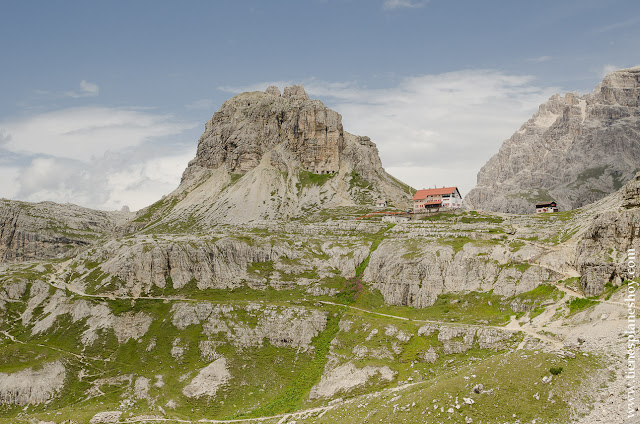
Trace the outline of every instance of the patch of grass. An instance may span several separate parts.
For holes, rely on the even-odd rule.
[[[528,237],[522,238],[522,240],[533,241],[538,241],[539,239],[539,237],[537,236],[530,236],[532,237]]]
[[[494,423],[516,422],[529,423],[533,421],[565,423],[571,421],[572,410],[570,400],[587,403],[594,402],[589,391],[583,389],[588,386],[590,375],[600,365],[597,359],[583,357],[579,355],[574,359],[565,360],[551,354],[541,352],[519,351],[483,357],[443,370],[431,378],[427,377],[423,383],[369,397],[361,401],[340,405],[322,414],[295,420],[300,424],[327,424],[353,422],[390,423],[442,423],[446,422],[463,423],[468,416],[473,422]],[[550,367],[560,366],[564,369],[562,378],[554,379],[549,385],[531,384],[543,379]],[[474,394],[470,389],[475,383],[482,383],[485,391],[491,390],[491,394]],[[471,406],[462,403],[460,409],[456,408],[453,399],[469,397],[475,401]],[[366,409],[360,406],[366,401]],[[469,381],[470,374],[476,376]],[[452,407],[452,414],[446,411]],[[539,399],[533,397],[537,392]],[[550,397],[554,402],[547,401]]]
[[[384,234],[389,230],[397,224],[389,224],[389,225],[381,229],[374,235],[368,256],[365,259],[356,269],[356,277],[361,277],[368,265],[370,260],[371,256],[375,251],[384,238]]]
[[[364,289],[353,305],[368,310],[408,318],[412,320],[421,320],[454,321],[458,323],[467,323],[471,324],[486,323],[493,325],[502,325],[508,323],[512,312],[508,305],[510,300],[491,293],[474,292],[466,293],[453,293],[439,294],[433,305],[425,308],[418,308],[390,305],[386,304],[382,295],[378,290],[365,285]]]
[[[612,296],[614,294],[620,290],[621,288],[626,286],[629,282],[628,280],[624,280],[619,286],[614,286],[610,281],[605,284],[603,293],[601,295],[605,300],[609,300]]]
[[[274,271],[274,263],[271,259],[271,261],[259,262],[255,262],[247,265],[247,273],[252,276],[257,276],[261,278],[265,278],[270,279],[270,278]]]
[[[541,284],[534,289],[530,291],[516,295],[516,299],[538,301],[555,298],[558,294],[560,292],[555,286],[547,284]]]
[[[343,311],[339,310],[337,314],[328,314],[326,329],[313,339],[312,344],[314,348],[313,358],[305,363],[296,374],[295,378],[290,384],[276,399],[244,416],[249,417],[267,416],[281,413],[292,412],[301,408],[304,400],[308,397],[311,387],[319,381],[323,373],[332,341],[339,330],[339,324]]]
[[[244,174],[235,173],[231,173],[229,174],[230,178],[230,183],[231,185],[238,181],[243,175]]]
[[[536,307],[538,308],[534,308],[529,314],[529,318],[532,319],[538,316],[544,312],[545,310],[545,308],[541,307]]]
[[[531,264],[526,262],[523,262],[519,263],[512,264],[513,268],[519,269],[518,270],[523,273],[527,271],[531,266]]]
[[[457,218],[457,214],[444,212],[437,212],[425,216],[421,218],[420,219],[420,220],[425,221],[436,221],[449,220],[453,220]]]
[[[469,224],[486,222],[487,223],[501,223],[505,220],[501,217],[497,216],[485,215],[481,215],[476,213],[476,214],[470,217],[461,217],[459,222],[465,223],[469,223]]]
[[[358,298],[363,292],[364,288],[362,280],[358,277],[354,277],[345,281],[345,283],[336,296],[338,301],[345,304],[352,304],[356,302]]]
[[[600,303],[599,301],[585,298],[573,298],[569,303],[569,310],[570,308],[569,316],[580,312],[588,308],[596,305]]]
[[[550,373],[555,376],[559,375],[563,371],[563,367],[551,367],[549,370]]]
[[[456,238],[438,238],[438,243],[445,245],[451,246],[454,250],[454,254],[458,253],[464,246],[466,244],[472,241],[469,237],[458,237]]]
[[[335,173],[319,174],[312,173],[306,170],[302,170],[298,172],[298,183],[296,184],[299,194],[305,188],[309,186],[321,186],[325,184],[328,180],[332,178],[336,175]]]
[[[140,211],[136,217],[133,222],[138,222],[145,223],[151,220],[158,213],[162,211],[169,211],[179,202],[179,198],[165,198],[156,202],[144,209]]]
[[[520,250],[526,243],[522,241],[518,240],[516,240],[509,243],[509,248],[511,252],[516,252]]]

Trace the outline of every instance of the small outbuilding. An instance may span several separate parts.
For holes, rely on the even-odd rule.
[[[551,202],[540,203],[536,204],[536,213],[549,213],[558,212],[558,208],[556,203],[555,201],[551,201]]]
[[[388,207],[387,206],[387,201],[383,199],[378,199],[376,202],[376,208],[380,208],[380,209]]]

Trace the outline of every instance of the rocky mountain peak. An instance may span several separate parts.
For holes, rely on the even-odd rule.
[[[218,222],[244,222],[308,216],[311,211],[348,206],[373,206],[376,199],[385,199],[397,207],[405,208],[413,190],[384,171],[376,146],[368,137],[357,136],[344,131],[340,114],[330,109],[319,100],[310,99],[301,84],[285,88],[281,94],[279,87],[271,86],[264,91],[242,93],[226,101],[207,123],[198,143],[197,153],[184,172],[181,184],[173,193],[153,206],[139,212],[139,222],[151,220],[176,223],[190,220],[206,226]]]
[[[640,98],[640,66],[614,71],[607,75],[594,91],[594,95],[597,102],[609,105],[618,105],[628,107],[638,107]]]
[[[552,96],[531,118],[502,145],[498,153],[487,162],[478,174],[476,187],[465,197],[467,207],[501,212],[532,213],[535,203],[554,199],[562,210],[577,208],[600,199],[616,191],[636,174],[640,157],[640,67],[619,70],[608,74],[592,93],[584,95],[573,93]]]
[[[306,92],[302,85],[293,85],[295,86],[285,87],[283,94],[283,98],[288,98],[292,100],[309,100],[309,97]]]
[[[240,94],[225,102],[206,125],[205,130],[199,141],[197,156],[189,165],[215,169],[224,165],[229,172],[243,174],[259,165],[266,153],[271,152],[270,158],[272,165],[286,172],[292,164],[313,173],[322,174],[337,172],[340,164],[340,156],[344,148],[344,135],[341,115],[328,108],[320,100],[311,100],[301,84],[285,88],[282,95],[277,87],[271,86],[264,92],[254,92]]]

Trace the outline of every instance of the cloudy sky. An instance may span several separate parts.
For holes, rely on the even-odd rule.
[[[522,1],[402,0],[160,1],[0,1],[3,22],[0,28],[0,197],[33,201],[51,200],[110,210],[127,205],[136,210],[153,202],[176,187],[189,160],[194,157],[198,138],[209,118],[229,96],[245,90],[302,83],[310,94],[342,114],[345,130],[370,137],[377,143],[385,169],[417,188],[438,185],[458,185],[464,193],[473,187],[478,170],[509,136],[553,93],[569,91],[590,92],[607,71],[640,64],[640,2],[633,0],[554,0]]]

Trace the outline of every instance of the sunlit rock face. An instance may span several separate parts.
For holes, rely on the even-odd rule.
[[[561,210],[574,209],[598,200],[620,189],[623,184],[634,176],[640,162],[640,66],[613,72],[605,77],[592,93],[582,96],[575,93],[553,96],[509,139],[504,142],[498,153],[489,160],[478,174],[476,187],[465,197],[467,207],[493,211],[520,213],[532,213],[535,203],[547,200],[556,200]]]

